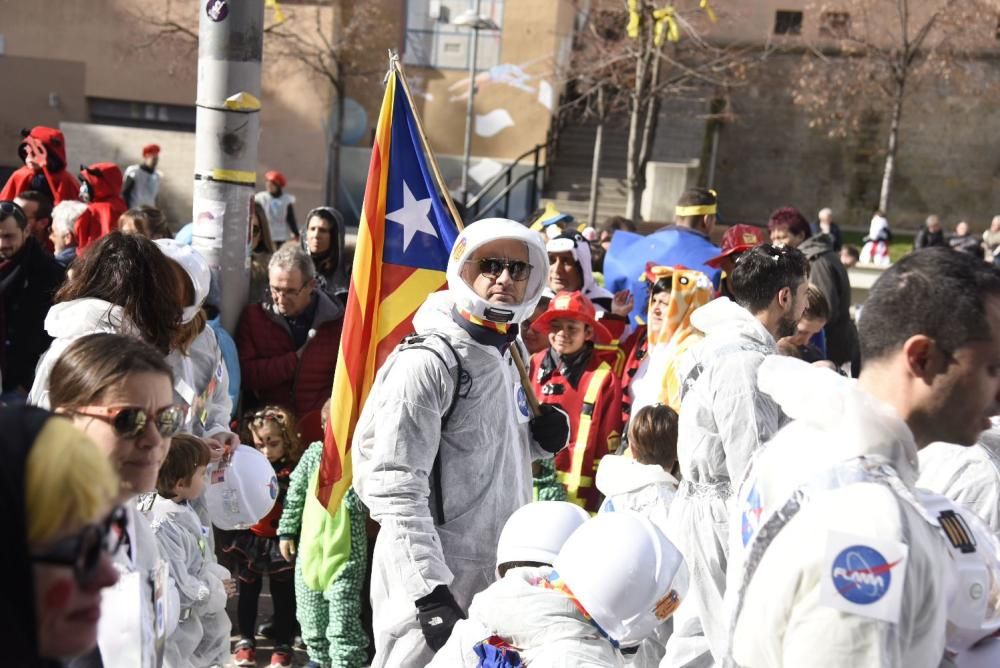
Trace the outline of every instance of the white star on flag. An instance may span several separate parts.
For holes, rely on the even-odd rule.
[[[434,227],[429,216],[432,205],[432,201],[430,197],[420,200],[416,199],[404,180],[403,187],[404,204],[402,208],[386,214],[385,218],[395,223],[402,225],[404,234],[403,251],[405,253],[416,232],[422,232],[438,238],[438,233]]]

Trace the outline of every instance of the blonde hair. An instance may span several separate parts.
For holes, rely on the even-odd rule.
[[[34,545],[45,543],[69,525],[86,525],[100,520],[108,511],[119,491],[119,481],[107,456],[101,452],[91,439],[75,428],[69,420],[59,417],[53,417],[47,420],[35,440],[26,460],[26,485],[25,489],[28,524],[28,543]]]

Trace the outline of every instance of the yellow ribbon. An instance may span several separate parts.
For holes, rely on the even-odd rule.
[[[690,216],[716,214],[717,212],[717,204],[711,204],[707,205],[685,206],[675,206],[675,215],[680,216]]]
[[[678,24],[674,16],[674,11],[673,7],[668,6],[653,11],[654,25],[654,44],[658,46],[662,45],[665,37],[672,42],[678,42],[680,37]]]
[[[700,0],[700,8],[704,9],[710,21],[714,23],[717,22],[717,17],[713,9],[709,4],[708,0]]]
[[[626,28],[628,36],[634,39],[638,37],[640,24],[640,15],[638,9],[638,0],[628,0],[629,21]]]
[[[279,24],[285,21],[285,16],[282,11],[278,0],[265,0],[265,7],[273,9],[275,22]]]

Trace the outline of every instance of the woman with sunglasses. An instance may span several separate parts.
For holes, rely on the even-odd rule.
[[[72,278],[56,293],[55,302],[45,320],[45,329],[55,340],[39,362],[28,402],[41,407],[49,407],[49,378],[54,364],[72,342],[82,336],[99,332],[125,334],[147,342],[165,356],[169,353],[181,326],[181,290],[170,262],[153,242],[143,237],[112,232],[94,244],[76,261]]]
[[[28,668],[60,665],[58,661],[88,653],[96,644],[102,589],[114,585],[119,577],[109,557],[124,529],[124,513],[113,508],[119,484],[112,468],[93,442],[73,427],[71,423],[39,408],[0,408],[0,455],[4,464],[0,469],[0,492],[5,520],[4,547],[0,552],[0,619],[4,640],[4,665]]]
[[[121,584],[103,599],[102,610],[110,619],[99,642],[104,667],[134,668],[155,664],[156,647],[176,624],[179,602],[146,517],[137,508],[137,496],[154,490],[158,472],[170,444],[170,439],[184,423],[184,410],[174,404],[172,372],[161,352],[133,337],[102,333],[83,336],[72,343],[53,365],[49,393],[53,409],[70,417],[75,425],[95,442],[119,475],[117,499],[126,509],[128,525],[123,546],[114,555],[114,562],[121,575]]]

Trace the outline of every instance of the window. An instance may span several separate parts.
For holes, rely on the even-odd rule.
[[[820,35],[827,37],[840,39],[848,37],[850,32],[850,13],[845,11],[826,11],[821,14],[820,27]]]
[[[187,131],[195,131],[196,110],[194,106],[163,104],[89,97],[87,101],[91,123]]]
[[[476,0],[407,0],[406,37],[404,52],[404,62],[408,64],[445,69],[468,69],[472,38],[472,28],[454,25],[454,21],[468,12],[475,12]],[[500,64],[500,50],[501,30],[480,29],[476,61],[477,69],[486,69]],[[504,0],[478,0],[480,15],[489,18],[502,29]]]
[[[803,16],[803,11],[795,11],[777,10],[775,16],[774,34],[800,35],[801,31]]]

